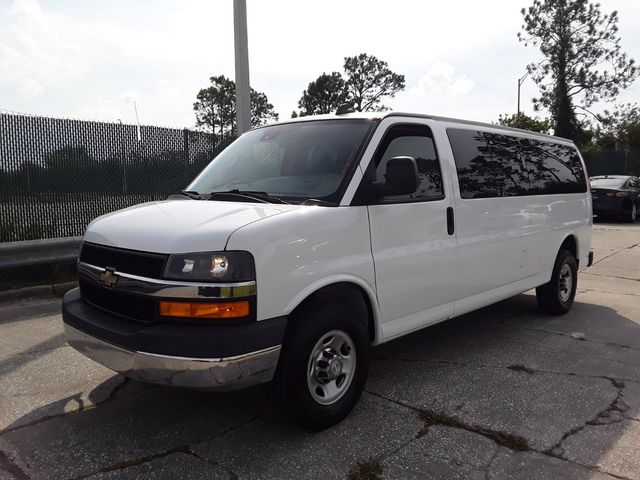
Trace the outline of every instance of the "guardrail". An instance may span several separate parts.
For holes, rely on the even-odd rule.
[[[82,239],[81,235],[76,237],[68,237],[49,239],[21,241],[17,242],[6,242],[0,243],[0,270],[30,266],[51,263],[55,263],[75,260],[78,256]]]

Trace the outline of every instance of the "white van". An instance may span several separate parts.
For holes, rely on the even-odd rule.
[[[567,313],[575,298],[578,270],[591,264],[592,207],[583,161],[573,142],[564,139],[487,124],[403,113],[371,113],[300,118],[247,132],[225,150],[180,194],[165,201],[143,204],[101,217],[88,226],[78,264],[79,288],[64,296],[63,314],[68,344],[106,367],[142,381],[194,388],[231,389],[271,381],[285,410],[301,425],[320,430],[344,419],[357,402],[367,379],[371,347],[534,288],[542,311],[555,315]]]

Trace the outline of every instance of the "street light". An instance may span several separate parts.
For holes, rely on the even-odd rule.
[[[527,72],[521,77],[517,80],[518,85],[517,94],[517,115],[519,118],[520,112],[520,99],[521,95],[520,94],[521,86],[527,77],[528,77],[529,73]]]
[[[247,27],[246,0],[234,0],[234,34],[235,56],[236,109],[238,136],[251,129],[250,106],[250,88],[249,73]]]

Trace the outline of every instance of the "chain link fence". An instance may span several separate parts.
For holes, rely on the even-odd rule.
[[[51,118],[0,112],[0,242],[82,235],[88,223],[95,218],[106,213],[147,201],[161,200],[185,187],[232,139],[192,130]]]

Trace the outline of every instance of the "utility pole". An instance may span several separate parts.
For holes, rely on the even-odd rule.
[[[251,129],[250,104],[250,92],[248,48],[246,0],[234,0],[234,34],[235,58],[236,109],[238,136]]]
[[[521,96],[520,92],[521,90],[521,86],[524,82],[528,75],[527,71],[522,77],[517,80],[518,84],[517,95],[517,117],[519,117],[520,113],[520,100]]]

